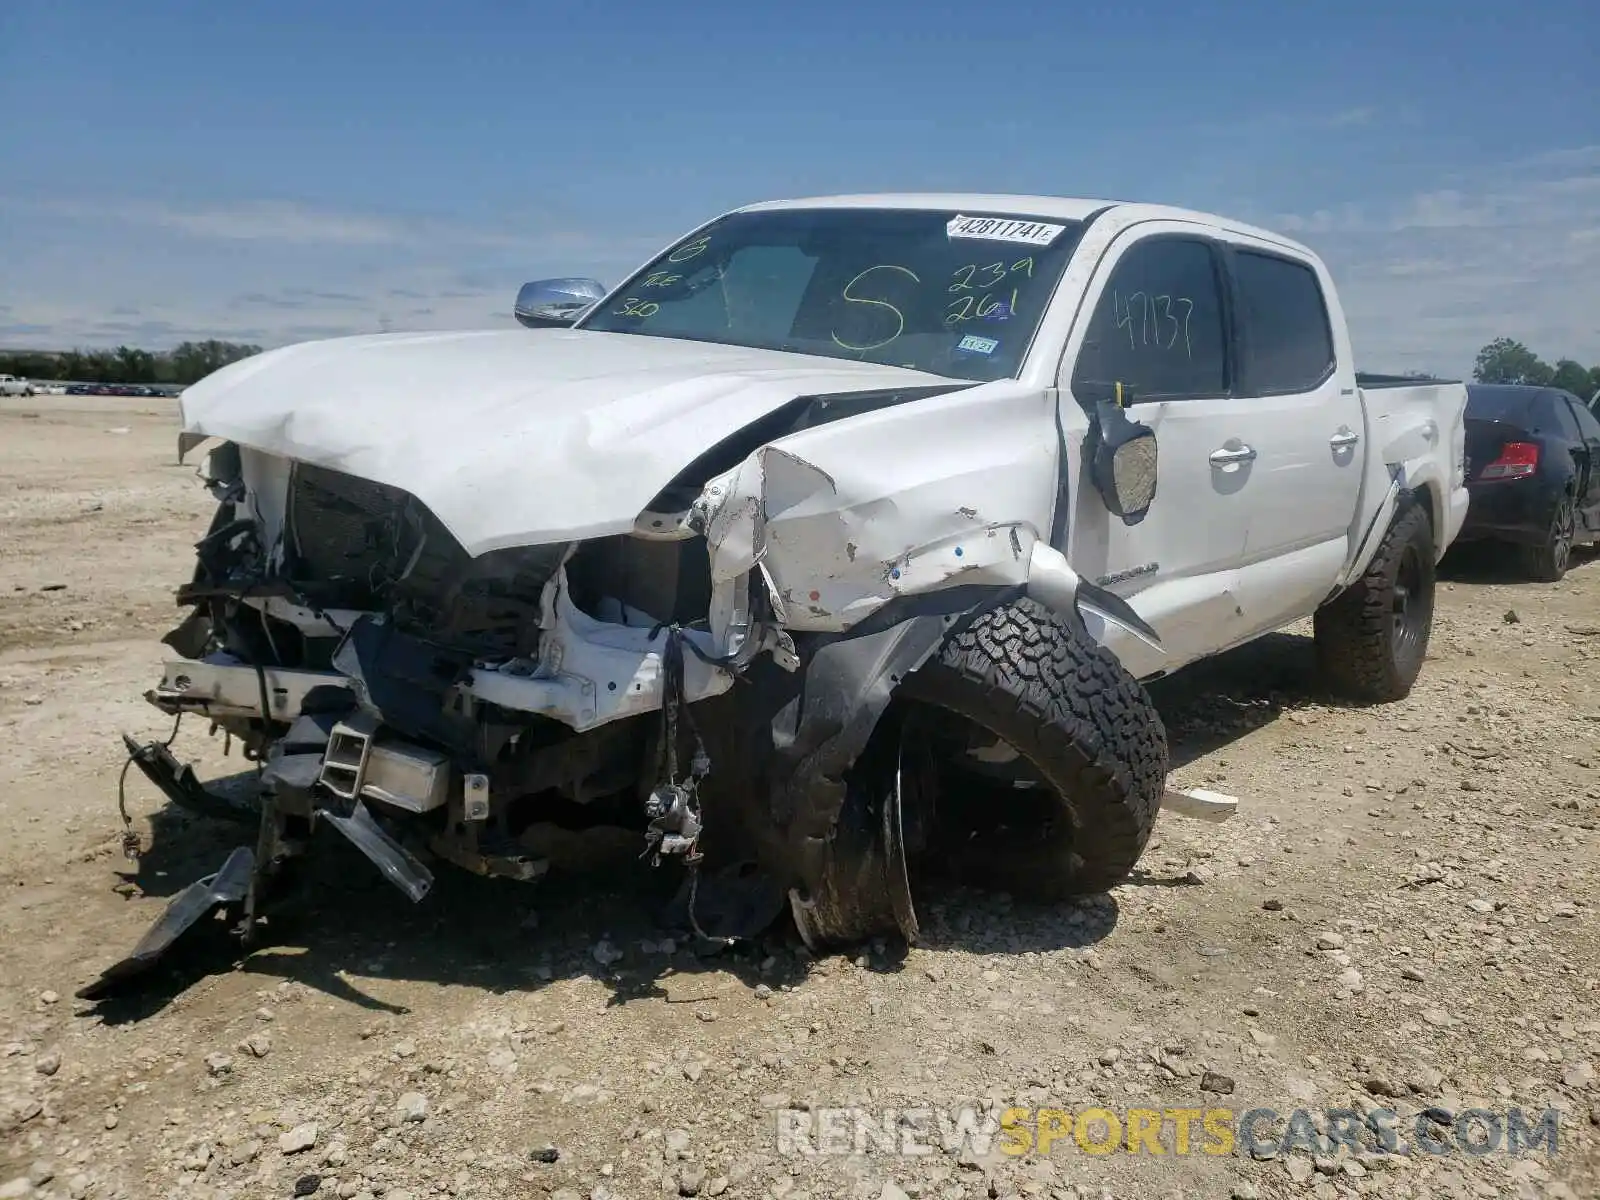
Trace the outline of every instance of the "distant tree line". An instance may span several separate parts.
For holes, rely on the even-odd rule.
[[[124,346],[112,350],[28,351],[0,351],[0,373],[33,379],[112,384],[193,384],[223,366],[261,352],[260,346],[209,339],[197,342],[185,341],[167,351],[151,351]]]
[[[261,346],[209,339],[183,342],[168,351],[149,351],[121,345],[113,350],[29,351],[0,351],[0,373],[30,378],[113,384],[193,384],[221,367],[261,352]],[[1523,343],[1503,336],[1485,345],[1477,355],[1473,376],[1477,382],[1548,385],[1563,388],[1586,400],[1600,390],[1600,365],[1587,367],[1567,357],[1548,365]]]
[[[1499,337],[1486,345],[1478,352],[1473,378],[1480,383],[1527,384],[1562,388],[1587,401],[1600,389],[1600,365],[1587,367],[1572,359],[1562,358],[1553,365],[1546,363],[1524,344],[1508,337]]]

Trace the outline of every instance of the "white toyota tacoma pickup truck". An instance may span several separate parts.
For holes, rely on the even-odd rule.
[[[179,898],[137,950],[85,993],[144,967],[210,905],[239,906],[247,932],[278,866],[330,824],[418,901],[431,885],[428,858],[522,880],[542,874],[551,827],[632,825],[648,857],[685,864],[682,919],[707,938],[748,936],[788,911],[813,946],[918,928],[909,880],[926,866],[1041,898],[1111,887],[1138,861],[1161,806],[1169,764],[1164,729],[1140,682],[1310,616],[1328,678],[1358,700],[1386,702],[1407,694],[1426,656],[1436,565],[1465,518],[1463,384],[1358,378],[1344,315],[1327,268],[1304,245],[1227,219],[1168,207],[1011,195],[871,195],[757,204],[717,217],[679,239],[612,290],[588,280],[545,280],[522,289],[516,330],[364,336],[293,345],[225,367],[183,394],[180,453],[217,439],[203,472],[221,504],[179,601],[190,615],[166,640],[179,654],[147,698],[166,714],[196,713],[231,733],[262,768],[255,840]],[[237,813],[163,747],[128,740],[130,758],[175,801],[204,812]]]

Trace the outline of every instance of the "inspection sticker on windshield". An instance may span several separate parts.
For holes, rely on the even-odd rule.
[[[1014,219],[957,215],[947,223],[947,234],[950,239],[961,238],[1003,241],[1036,246],[1049,246],[1066,229],[1064,225]]]
[[[970,352],[985,355],[990,355],[998,348],[999,342],[995,339],[974,335],[967,335],[962,338],[957,347],[958,351]]]

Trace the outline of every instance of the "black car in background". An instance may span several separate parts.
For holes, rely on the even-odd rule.
[[[1600,542],[1600,421],[1583,400],[1564,390],[1545,386],[1469,384],[1465,423],[1466,480],[1472,501],[1458,541],[1490,540],[1516,544],[1525,573],[1539,581],[1554,582],[1565,576],[1573,546]]]

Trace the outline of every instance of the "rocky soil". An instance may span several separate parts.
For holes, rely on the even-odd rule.
[[[663,881],[606,860],[526,887],[442,874],[433,896],[415,908],[350,851],[318,845],[309,904],[248,958],[211,958],[135,1000],[94,1006],[73,992],[131,947],[177,889],[219,865],[237,833],[172,814],[135,771],[126,791],[143,858],[123,859],[116,805],[122,731],[165,737],[163,721],[142,701],[210,502],[175,456],[172,412],[160,403],[46,398],[0,402],[0,1199],[249,1200],[259,1197],[647,1197],[1264,1197],[1596,1197],[1600,1189],[1600,562],[1586,558],[1561,585],[1520,584],[1489,553],[1450,563],[1424,679],[1408,701],[1372,710],[1341,707],[1318,690],[1306,630],[1291,630],[1158,685],[1180,781],[1239,795],[1241,813],[1221,826],[1164,816],[1139,873],[1109,895],[1063,909],[1031,909],[1000,896],[937,891],[923,897],[924,943],[814,960],[783,932],[757,946],[707,958],[663,938],[649,918]],[[976,1112],[1022,1108],[1315,1111],[1298,1149],[1218,1152],[1176,1154],[1170,1119],[1163,1153],[1092,1153],[1068,1135],[1045,1154],[959,1144],[930,1154],[795,1154],[779,1133],[817,1125],[825,1108],[854,1105],[882,1114],[966,1105]],[[1380,1154],[1327,1141],[1326,1109],[1391,1110],[1406,1144],[1424,1110],[1558,1113],[1557,1150],[1473,1152],[1436,1124],[1449,1153]],[[198,724],[186,724],[173,749],[211,774],[243,770]]]

